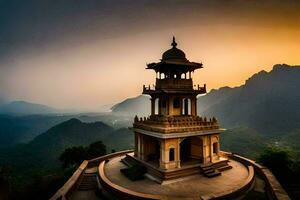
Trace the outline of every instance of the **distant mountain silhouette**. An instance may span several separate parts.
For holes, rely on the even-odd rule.
[[[38,135],[46,131],[50,128],[62,122],[72,118],[72,116],[66,115],[33,115],[19,116],[15,116],[0,114],[0,147],[15,145],[15,144],[28,142]]]
[[[138,96],[133,98],[129,98],[115,105],[111,108],[112,112],[119,114],[132,115],[136,115],[136,114],[148,116],[151,112],[150,107],[151,109],[150,102],[150,96],[140,95]]]
[[[198,103],[198,107],[201,115],[216,116],[224,126],[232,127],[235,126],[245,126],[253,128],[256,130],[274,134],[276,132],[289,131],[300,127],[300,94],[299,90],[300,86],[300,66],[290,66],[282,64],[284,65],[275,65],[270,72],[262,71],[254,75],[246,81],[244,85],[234,88],[222,88],[218,90],[214,90],[204,96],[199,98]]]
[[[24,115],[20,116],[18,115],[14,115],[0,114],[0,147],[6,147],[14,145],[20,143],[27,143],[33,139],[37,136],[45,132],[52,127],[72,118],[76,118],[84,122],[92,122],[101,121],[106,124],[116,129],[127,127],[132,125],[133,118],[131,117],[120,115],[116,115],[109,113],[85,113],[83,114],[55,114],[33,115]]]
[[[0,105],[0,114],[5,114],[22,115],[41,114],[46,114],[57,113],[62,112],[57,109],[55,109],[45,105],[32,103],[24,101],[12,101],[14,102],[7,103]]]
[[[245,126],[269,133],[276,131],[276,132],[287,131],[300,127],[300,67],[282,64],[274,65],[270,72],[262,71],[254,75],[246,81],[244,85],[234,88],[224,87],[217,90],[211,90],[208,94],[198,98],[198,114],[204,116],[216,116],[224,127],[229,128],[239,126]],[[141,116],[150,114],[150,104],[149,97],[141,96],[134,98],[128,99],[114,106],[112,112],[122,112],[131,115],[137,114]]]

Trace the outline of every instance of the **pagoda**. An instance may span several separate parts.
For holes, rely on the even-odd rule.
[[[140,164],[146,167],[149,175],[156,180],[162,182],[170,178],[176,178],[180,177],[201,171],[207,176],[211,177],[221,175],[216,166],[224,168],[228,167],[227,160],[220,157],[220,139],[219,134],[225,130],[219,127],[216,117],[211,118],[201,117],[197,115],[197,95],[206,93],[206,86],[193,85],[192,75],[195,70],[203,68],[202,63],[190,62],[186,57],[184,52],[177,48],[177,44],[173,36],[172,48],[163,53],[161,62],[147,64],[147,69],[155,70],[156,76],[156,85],[152,87],[143,85],[143,94],[151,96],[151,116],[140,118],[136,116],[133,125],[133,129],[135,136],[135,146],[133,159]]]

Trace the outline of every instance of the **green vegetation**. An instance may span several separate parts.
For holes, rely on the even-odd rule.
[[[300,199],[300,164],[299,160],[296,160],[292,155],[290,148],[272,145],[264,149],[264,150],[259,156],[259,160],[262,164],[270,169],[277,178],[292,199]]]
[[[10,185],[9,182],[11,178],[11,168],[7,166],[0,166],[0,198],[1,200],[5,200],[9,198],[10,189]]]
[[[21,144],[13,146],[0,148],[0,166],[9,166],[10,170],[9,178],[8,182],[0,181],[6,187],[1,187],[0,195],[1,199],[7,199],[9,193],[9,199],[47,199],[56,192],[57,189],[62,186],[73,173],[83,159],[89,159],[103,155],[108,151],[117,151],[133,147],[133,135],[129,130],[124,128],[115,130],[114,128],[101,122],[84,123],[77,119],[71,119],[54,126],[45,132],[36,137],[27,144]],[[92,120],[93,118],[83,117],[87,120]],[[63,162],[59,162],[59,157]],[[1,177],[4,177],[4,173],[2,173]],[[6,178],[2,180],[8,180]]]
[[[83,161],[84,159],[85,161],[86,153],[86,149],[84,147],[80,146],[75,146],[77,147],[72,147],[68,148],[60,155],[59,160],[63,163],[63,167],[65,168],[73,165],[77,165]]]
[[[13,172],[11,167],[7,166],[0,166],[0,200],[11,199],[34,199],[38,200],[45,199],[49,199],[67,180],[71,176],[81,163],[83,160],[101,156],[106,154],[106,146],[100,140],[91,144],[86,147],[80,146],[73,147],[65,149],[59,157],[62,163],[61,167],[53,168],[49,170],[37,170],[33,171],[29,174],[19,173],[21,172],[15,173]]]
[[[97,157],[102,156],[106,154],[106,146],[101,142],[103,141],[99,141],[91,144],[88,147],[78,146],[73,147],[65,149],[65,151],[60,155],[59,159],[63,164],[63,166],[64,168],[69,167],[75,165],[79,165],[83,160],[87,160],[92,159]]]
[[[262,151],[267,142],[264,141],[268,141],[264,136],[253,129],[252,129],[245,127],[237,127],[225,131],[225,132],[221,134],[221,148],[222,150],[231,152],[236,153],[249,158],[254,159],[258,156],[259,152]]]

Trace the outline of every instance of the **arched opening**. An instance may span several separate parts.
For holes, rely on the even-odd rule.
[[[181,166],[186,165],[198,163],[202,163],[203,161],[203,140],[198,136],[192,136],[194,137],[189,137],[183,140],[180,144],[180,158]]]
[[[218,153],[218,143],[216,142],[214,143],[213,144],[213,153],[216,154]]]
[[[166,78],[164,73],[161,73],[160,76],[161,79],[165,79]]]
[[[158,139],[154,137],[148,136],[143,136],[144,138],[144,154],[147,161],[153,164],[158,164],[160,157],[160,144]]]
[[[184,162],[189,160],[191,156],[191,143],[190,138],[187,138],[183,140],[180,144],[180,158],[181,162]]]
[[[180,108],[180,99],[179,98],[175,98],[173,101],[173,108]]]
[[[159,110],[160,108],[159,114],[165,115],[166,113],[167,115],[167,108],[166,110],[167,106],[167,102],[166,99],[161,99],[160,102],[160,106]]]
[[[156,98],[155,101],[155,110],[154,114],[157,115],[159,114],[159,98]]]
[[[174,79],[178,78],[177,77],[176,73],[175,75],[174,73]]]
[[[172,146],[169,150],[169,161],[174,161],[175,159],[175,150]]]
[[[191,99],[187,98],[185,98],[181,101],[183,101],[182,103],[183,105],[182,110],[182,114],[185,115],[191,115]]]
[[[203,162],[203,141],[200,137],[196,136],[194,137],[192,137],[191,142],[191,158],[196,159],[201,161],[199,162]]]
[[[162,108],[166,108],[166,100],[164,100],[166,99],[162,100]]]
[[[183,73],[180,75],[181,79],[185,79],[185,74]]]

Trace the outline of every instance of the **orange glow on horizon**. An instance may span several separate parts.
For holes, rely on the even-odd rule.
[[[15,67],[7,72],[18,79],[8,79],[7,84],[11,92],[9,98],[14,99],[21,99],[46,104],[60,108],[77,108],[95,111],[102,105],[115,103],[129,97],[140,95],[143,84],[155,84],[155,73],[145,69],[146,63],[158,61],[164,51],[170,48],[171,38],[174,33],[179,47],[183,50],[190,61],[203,62],[204,68],[196,71],[194,75],[194,84],[202,84],[206,83],[209,89],[227,86],[233,87],[241,85],[252,75],[262,70],[271,71],[273,64],[284,63],[295,65],[300,63],[299,53],[300,47],[300,28],[275,30],[269,27],[261,27],[256,29],[252,26],[211,25],[201,26],[187,26],[182,29],[167,29],[158,31],[138,33],[130,36],[103,40],[99,38],[86,43],[49,49],[45,54],[33,53],[20,56],[18,62],[13,63]],[[26,70],[22,69],[26,65]]]

